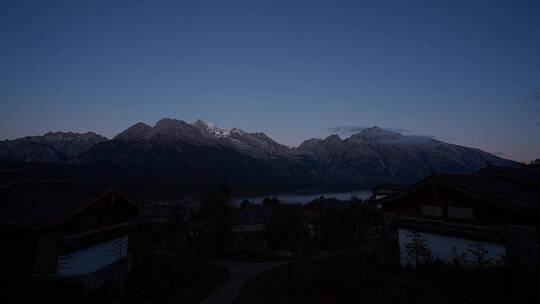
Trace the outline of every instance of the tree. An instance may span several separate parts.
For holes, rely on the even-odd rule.
[[[241,206],[242,209],[248,208],[251,204],[252,203],[248,200],[243,200],[245,201],[242,201],[240,206]]]
[[[267,239],[269,244],[269,248],[273,250],[278,249],[303,250],[307,242],[308,237],[308,233],[305,228],[301,219],[295,210],[296,205],[278,205],[280,204],[274,206],[274,211],[271,216],[266,219],[266,227]]]
[[[229,233],[231,208],[230,203],[231,192],[227,185],[223,182],[216,190],[211,192],[204,197],[200,208],[195,216],[196,222],[194,225],[193,234],[194,241],[199,255],[208,256],[213,256],[221,253]]]
[[[340,238],[340,233],[343,228],[341,220],[342,220],[342,215],[334,210],[326,208],[322,208],[314,221],[314,224],[317,238],[319,242],[322,249],[331,250],[336,248],[339,242]]]
[[[351,249],[355,246],[354,242],[362,240],[366,229],[370,222],[370,216],[372,216],[364,206],[358,202],[353,203],[349,203],[345,209],[341,210],[327,207],[321,209],[314,223],[318,238],[323,249],[329,250],[336,249]]]
[[[493,258],[489,256],[489,251],[484,244],[480,243],[469,243],[469,248],[466,253],[463,253],[463,259],[467,261],[466,256],[469,255],[472,257],[469,260],[472,266],[478,268],[484,268],[491,265],[495,265],[501,263],[502,257],[501,260]]]
[[[524,164],[524,167],[539,168],[540,168],[540,159],[537,159],[533,160],[526,164]]]
[[[170,216],[168,224],[168,233],[167,246],[173,256],[172,267],[179,270],[178,272],[184,275],[183,279],[188,280],[192,274],[192,266],[194,261],[193,242],[190,225],[184,221],[184,216],[181,211],[182,206],[177,204],[173,209],[173,211]]]
[[[269,198],[267,197],[263,199],[262,205],[267,205],[275,207],[279,205],[280,205],[280,201],[278,199],[274,198]]]
[[[422,235],[418,231],[414,231],[406,236],[410,238],[410,241],[406,243],[405,247],[408,256],[414,259],[415,266],[427,265],[433,263],[433,256],[431,251],[428,246],[426,241]]]

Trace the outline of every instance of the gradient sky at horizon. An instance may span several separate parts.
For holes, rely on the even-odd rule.
[[[331,128],[374,126],[404,130],[405,134],[429,135],[447,142],[475,147],[523,162],[540,157],[540,1],[254,1],[56,1],[0,0],[0,140],[60,130],[81,132],[92,131],[111,137],[138,121],[154,124],[161,117],[172,117],[190,122],[202,117],[226,128],[239,127],[248,131],[262,131],[283,144],[298,145],[304,138],[328,136]]]

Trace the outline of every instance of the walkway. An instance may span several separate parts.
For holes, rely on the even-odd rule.
[[[259,274],[272,268],[289,263],[288,261],[280,262],[247,262],[232,260],[223,260],[217,261],[213,264],[226,268],[232,274],[227,282],[215,291],[202,302],[202,304],[230,304],[246,283]]]
[[[230,272],[231,276],[227,282],[216,290],[200,304],[230,304],[238,294],[244,285],[251,279],[263,272],[278,266],[284,265],[292,262],[292,260],[277,262],[247,262],[230,259],[215,261],[214,264],[225,268]],[[319,259],[334,256],[344,256],[349,255],[349,250],[334,250],[330,252],[324,251],[315,256],[308,258],[309,259]]]

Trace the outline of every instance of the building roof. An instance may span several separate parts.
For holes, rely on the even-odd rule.
[[[513,180],[506,179],[487,174],[471,174],[467,175],[449,174],[439,174],[439,177],[447,182],[462,188],[468,191],[480,194],[498,201],[505,202],[514,207],[540,210],[540,187],[523,183],[516,182]]]
[[[383,205],[393,204],[399,202],[399,199],[434,183],[439,183],[477,199],[511,209],[516,209],[537,214],[540,214],[540,186],[533,183],[536,172],[530,172],[530,168],[509,168],[489,166],[473,174],[450,174],[436,173],[404,190],[379,200]]]
[[[512,180],[518,183],[530,184],[540,186],[540,168],[536,167],[502,167],[489,165],[476,173],[481,174],[495,176],[502,179]]]
[[[200,206],[200,204],[188,195],[179,201],[173,200],[165,200],[148,203],[144,206],[145,212],[141,214],[140,221],[142,223],[167,223],[173,215],[181,217],[182,221],[185,222],[192,220],[193,215]]]
[[[76,214],[104,195],[114,190],[139,209],[138,204],[116,189],[111,182],[97,181],[69,180],[35,180],[33,181],[22,181],[0,188],[0,225],[7,226],[38,226],[50,224],[59,219],[71,215]]]

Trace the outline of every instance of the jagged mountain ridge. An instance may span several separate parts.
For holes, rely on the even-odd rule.
[[[31,162],[58,163],[64,162],[81,154],[97,144],[108,140],[107,138],[92,132],[83,133],[83,134],[71,132],[49,132],[41,136],[31,136],[10,140],[0,141],[0,159],[15,161]]]
[[[217,148],[231,149],[255,158],[266,158],[286,155],[290,149],[283,145],[279,144],[267,136],[263,133],[249,133],[237,128],[229,130],[218,127],[207,121],[202,119],[198,119],[192,124],[176,119],[165,118],[158,121],[153,128],[143,123],[138,123],[127,129],[123,132],[114,137],[114,140],[133,142],[152,142],[167,145],[178,143],[209,146]]]
[[[342,139],[336,134],[323,139],[310,139],[301,144],[293,153],[306,156],[314,160],[322,166],[322,170],[337,179],[344,179],[365,176],[378,176],[388,180],[406,181],[410,179],[416,180],[429,174],[431,170],[460,173],[475,171],[485,166],[487,162],[500,165],[515,166],[515,162],[503,159],[478,149],[464,147],[442,142],[426,136],[404,136],[398,133],[385,130],[377,127],[373,127],[364,130],[347,138]]]
[[[0,159],[22,161],[68,163],[78,165],[92,165],[121,164],[149,168],[157,175],[166,171],[173,175],[192,176],[207,176],[234,179],[269,180],[285,182],[292,180],[308,182],[333,183],[357,183],[381,181],[407,182],[417,180],[429,174],[431,170],[450,172],[471,172],[485,166],[486,162],[501,165],[516,165],[514,161],[509,161],[480,150],[445,143],[426,136],[407,136],[376,127],[365,129],[345,139],[333,134],[324,139],[309,139],[293,149],[276,142],[263,133],[249,133],[237,128],[227,130],[200,119],[191,124],[177,119],[163,118],[153,126],[142,123],[133,125],[110,140],[100,137],[91,147],[81,146],[79,154],[75,154],[75,149],[60,149],[69,143],[68,136],[59,136],[57,141],[30,140],[30,146],[18,145],[13,149],[8,145],[0,146]]]
[[[138,123],[122,132],[109,141],[98,144],[71,161],[72,164],[86,166],[91,165],[97,167],[110,167],[126,166],[152,176],[161,175],[173,179],[195,181],[202,183],[210,181],[223,180],[238,182],[260,182],[285,183],[287,178],[305,176],[303,169],[280,153],[279,149],[289,149],[278,144],[262,133],[249,133],[239,129],[227,130],[219,128],[201,120],[191,124],[178,120],[166,118],[159,121],[153,126]]]

